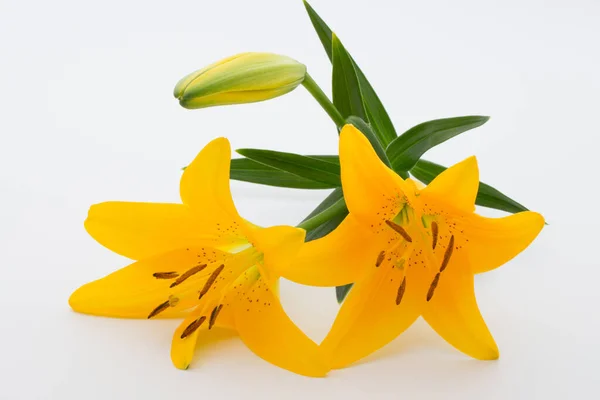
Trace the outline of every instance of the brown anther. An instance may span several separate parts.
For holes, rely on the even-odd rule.
[[[439,271],[442,272],[445,270],[449,263],[451,255],[452,255],[454,247],[454,235],[452,235],[449,242],[448,246],[445,251],[443,260]]]
[[[404,277],[398,289],[396,300],[396,305],[398,305],[400,304],[402,299],[405,292],[406,286],[406,277]]]
[[[398,233],[408,242],[412,242],[412,239],[403,227],[390,220],[385,220],[386,224],[391,228]]]
[[[194,267],[190,269],[177,278],[170,286],[170,288],[172,288],[180,284],[195,274],[201,271],[207,267],[207,264],[202,264]]]
[[[165,310],[170,307],[170,301],[168,300],[163,303],[162,303],[158,306],[149,314],[147,318],[150,319],[157,315]]]
[[[378,267],[381,265],[385,257],[385,251],[381,251],[378,256],[376,261],[375,266]]]
[[[430,301],[433,296],[439,282],[440,277],[440,273],[437,273],[432,282],[428,291],[427,296],[427,301]]]
[[[154,277],[157,279],[173,279],[179,276],[179,274],[178,273],[174,271],[169,271],[171,272],[159,272],[153,273],[153,277]]]
[[[209,325],[208,329],[210,330],[213,326],[214,325],[219,314],[223,306],[223,304],[221,304],[219,305],[214,307],[214,308],[212,311],[210,316]]]
[[[179,338],[183,339],[195,332],[202,324],[206,319],[206,317],[205,316],[201,316],[201,317],[195,320],[186,327]]]
[[[212,285],[215,281],[225,266],[224,264],[221,264],[218,268],[214,270],[212,274],[209,277],[199,295],[199,299],[201,299],[210,289]]]
[[[432,249],[436,250],[435,249],[437,245],[438,235],[438,226],[437,222],[433,221],[431,224],[432,235],[433,237],[432,245]]]

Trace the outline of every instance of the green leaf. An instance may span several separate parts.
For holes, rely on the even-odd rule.
[[[354,65],[346,50],[335,34],[333,34],[332,45],[333,57],[332,61],[333,65],[332,90],[333,90],[333,104],[345,119],[352,115],[357,116],[364,120],[366,116],[359,84]]]
[[[373,88],[360,68],[348,53],[347,53],[353,64],[359,84],[360,90],[366,113],[366,118],[362,118],[371,124],[375,132],[383,145],[387,146],[397,135],[393,125],[382,103]],[[333,62],[333,48],[332,44],[333,38],[333,32],[308,3],[304,1],[305,7],[314,28],[330,60]]]
[[[480,181],[479,190],[476,199],[476,204],[481,206],[500,210],[512,213],[524,211],[528,211],[528,209],[519,203],[505,195],[496,189]],[[419,160],[416,164],[410,171],[413,176],[423,183],[428,184],[438,175],[448,168],[425,160]]]
[[[336,287],[336,297],[338,304],[342,303],[352,287],[353,287],[353,283],[345,285]]]
[[[337,187],[336,186],[310,180],[257,162],[246,158],[231,159],[231,165],[230,178],[234,180],[242,181],[272,186],[301,189],[325,189]]]
[[[386,150],[388,156],[392,164],[392,168],[396,171],[407,171],[411,169],[425,152],[451,138],[464,132],[482,125],[489,120],[489,117],[483,116],[466,116],[451,118],[434,120],[422,123],[410,129],[398,137],[390,143]]]
[[[332,42],[333,32],[327,25],[320,17],[308,2],[304,0],[304,5],[306,9],[312,24],[327,54],[331,62],[332,60]]]
[[[310,214],[301,221],[304,222],[312,218],[326,209],[330,207],[338,201],[343,198],[343,192],[341,188],[337,188],[331,192]]]
[[[339,166],[340,165],[339,156],[337,155],[310,155],[306,157],[309,157],[314,158],[320,160],[335,164]]]
[[[340,168],[339,164],[332,163],[314,158],[291,153],[287,153],[268,150],[256,149],[240,149],[236,152],[246,157],[257,162],[298,176],[303,178],[337,187],[341,187],[340,172]]]
[[[355,116],[350,116],[347,120],[347,122],[355,126],[358,130],[362,132],[364,136],[368,139],[376,153],[383,162],[389,167],[391,167],[390,162],[386,154],[386,152],[368,124],[360,118]]]

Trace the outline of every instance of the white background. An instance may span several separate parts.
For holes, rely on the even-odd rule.
[[[384,102],[399,132],[428,119],[475,114],[493,116],[489,123],[431,151],[425,158],[449,165],[473,154],[478,155],[482,179],[544,215],[550,224],[527,251],[500,269],[476,279],[479,304],[502,353],[497,362],[475,362],[450,347],[421,321],[394,342],[361,362],[321,379],[304,378],[277,368],[256,357],[235,337],[222,336],[199,353],[190,371],[175,370],[169,359],[170,340],[178,320],[136,321],[88,317],[71,312],[66,301],[71,292],[80,285],[127,264],[86,235],[82,225],[89,205],[106,200],[177,201],[180,171],[212,137],[228,136],[234,148],[261,147],[301,153],[336,153],[335,126],[304,89],[265,103],[190,111],[182,109],[172,97],[172,88],[181,76],[228,55],[246,51],[267,51],[286,54],[306,64],[313,77],[329,92],[330,65],[299,0],[152,2],[15,1],[0,1],[0,399],[307,398],[500,399],[599,398],[598,366],[599,348],[600,263],[598,256],[598,113],[600,109],[600,2],[592,0],[414,1],[313,1],[313,6],[333,28],[361,66]],[[234,198],[242,215],[258,224],[295,224],[325,196],[326,192],[286,190],[233,182]],[[283,283],[283,302],[293,319],[317,342],[324,337],[338,309],[332,289],[316,289]]]

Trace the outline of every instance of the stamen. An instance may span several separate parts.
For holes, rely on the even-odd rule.
[[[452,235],[449,242],[448,246],[445,251],[443,260],[439,272],[443,272],[446,268],[447,267],[450,260],[450,258],[453,252],[454,244],[454,235]]]
[[[385,257],[385,251],[381,251],[378,256],[376,261],[375,266],[378,267],[381,265]]]
[[[408,242],[412,242],[412,239],[405,230],[404,228],[390,220],[385,220],[386,224],[391,228],[398,233]]]
[[[438,236],[438,226],[437,222],[433,221],[431,224],[432,236],[433,236],[432,249],[435,250],[437,244]]]
[[[401,284],[398,289],[396,300],[396,305],[399,305],[402,299],[405,292],[406,286],[406,277],[404,277]]]
[[[208,266],[206,265],[208,264],[202,264],[194,267],[187,271],[179,277],[170,285],[170,289],[180,284],[195,274],[201,271]]]
[[[205,316],[201,316],[201,317],[195,320],[186,327],[179,338],[184,339],[188,336],[195,332],[202,324],[206,319],[206,317]]]
[[[427,295],[427,301],[430,301],[434,294],[436,288],[438,284],[440,276],[440,273],[437,273],[432,282],[428,292]]]
[[[219,314],[223,306],[223,304],[221,304],[217,306],[212,310],[209,322],[209,326],[208,329],[210,330],[213,326],[214,325]]]
[[[214,283],[218,276],[224,268],[226,266],[222,263],[210,276],[206,282],[204,286],[199,295],[199,299],[201,299],[210,289],[213,283]]]
[[[149,314],[147,318],[150,319],[157,315],[165,310],[170,307],[170,301],[168,300],[163,303],[162,303],[158,306]]]
[[[157,279],[173,279],[179,276],[179,274],[178,273],[174,271],[169,271],[171,272],[159,272],[153,273],[153,277],[154,277]]]

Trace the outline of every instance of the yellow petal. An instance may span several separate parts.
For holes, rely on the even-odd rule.
[[[352,125],[345,125],[340,134],[339,150],[341,169],[341,178],[345,200],[349,210],[355,217],[369,225],[378,224],[385,218],[392,219],[404,204],[402,199],[405,195],[409,195],[406,185],[402,179],[386,166],[382,162],[377,155],[366,137]]]
[[[289,270],[292,263],[302,245],[303,245],[306,233],[304,229],[297,228],[289,226],[275,226],[266,228],[262,228],[251,225],[246,225],[245,230],[250,241],[257,251],[264,254],[264,263],[267,271],[277,274],[281,271]]]
[[[358,281],[375,262],[385,243],[382,243],[382,238],[360,224],[352,214],[349,214],[335,230],[322,238],[304,244],[294,261],[288,269],[279,271],[280,275],[285,278],[301,284],[317,286],[339,286]]]
[[[422,253],[414,253],[404,264],[391,264],[386,261],[378,267],[373,266],[369,276],[356,283],[347,296],[329,333],[320,346],[326,358],[333,368],[342,368],[374,352],[394,339],[409,327],[420,315],[425,304],[426,293],[430,280],[430,274],[421,262],[423,258]]]
[[[211,315],[211,311],[207,310],[206,307],[200,306],[191,312],[187,317],[179,326],[176,330],[173,336],[171,348],[171,358],[173,365],[179,369],[187,369],[191,363],[200,337],[202,336],[206,337],[209,333]],[[232,321],[233,317],[231,307],[225,307],[220,309],[219,313],[214,322],[214,326],[222,328],[233,329]]]
[[[473,274],[468,266],[468,260],[462,251],[454,251],[449,263],[443,272],[441,273],[434,292],[423,313],[423,317],[435,331],[454,347],[468,355],[477,359],[486,360],[497,359],[499,355],[498,348],[481,315],[475,298]]]
[[[275,292],[274,285],[267,282],[264,276],[258,277],[259,273],[254,269],[247,272],[242,292],[234,306],[235,324],[241,338],[244,342],[256,355],[273,364],[289,371],[306,376],[319,377],[325,376],[329,369],[325,366],[317,345],[309,338],[292,322],[283,309]]]
[[[473,212],[475,208],[475,200],[477,195],[479,184],[479,172],[476,158],[472,156],[450,167],[437,176],[422,192],[425,203],[428,203],[426,199],[431,198],[446,205],[468,213]]]
[[[234,205],[231,195],[229,182],[231,151],[228,140],[224,138],[217,138],[206,145],[191,164],[186,168],[181,179],[180,188],[180,193],[183,203],[189,206],[195,214],[203,223],[197,228],[204,233],[209,233],[219,236],[241,236],[240,225],[243,223]]]
[[[186,310],[198,301],[197,290],[198,285],[203,286],[198,280],[207,278],[221,263],[228,255],[214,249],[190,247],[176,250],[134,263],[105,277],[82,286],[71,295],[69,303],[73,310],[83,313],[103,316],[133,318],[147,318],[156,307],[171,299],[171,306],[159,313],[156,317],[171,317],[183,315]],[[204,264],[208,266],[173,288],[169,287],[188,270]],[[182,298],[182,294],[188,289],[193,293],[189,298]]]
[[[126,202],[106,202],[91,206],[85,223],[85,227],[89,234],[102,245],[119,254],[132,259],[139,260],[174,249],[189,246],[201,246],[205,244],[215,242],[214,236],[203,234],[198,228],[201,224],[201,220],[190,211],[189,207],[179,204],[142,203]]]
[[[468,240],[466,248],[474,274],[484,272],[497,268],[510,260],[530,245],[544,227],[544,219],[540,214],[533,212],[523,212],[501,218],[487,218],[474,214],[466,217],[463,224],[465,236]]]
[[[193,161],[185,170],[182,176],[180,186],[180,193],[183,203],[195,209],[218,209],[237,218],[237,213],[231,197],[229,182],[231,151],[229,141],[225,138],[217,138],[206,145],[200,152]]]

